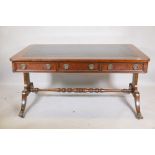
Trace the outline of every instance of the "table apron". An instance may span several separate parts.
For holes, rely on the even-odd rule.
[[[137,62],[133,63],[129,62],[108,62],[104,63],[90,62],[12,62],[13,70],[15,72],[35,72],[56,73],[54,72],[63,73],[146,73],[147,71],[148,63],[146,62]]]

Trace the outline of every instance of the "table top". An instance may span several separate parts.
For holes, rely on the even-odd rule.
[[[129,44],[35,44],[27,47],[9,59],[12,61],[52,61],[65,60],[63,61],[70,60],[84,60],[109,61],[132,61],[143,62],[147,62],[149,61],[149,57],[147,56],[137,48],[133,45]]]

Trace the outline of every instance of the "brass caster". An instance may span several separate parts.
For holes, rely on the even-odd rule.
[[[22,111],[19,112],[19,117],[24,118],[25,116],[24,112]]]
[[[138,118],[136,119],[143,119],[143,117],[141,113],[137,113],[136,117]]]

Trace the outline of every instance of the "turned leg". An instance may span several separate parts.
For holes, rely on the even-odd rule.
[[[142,119],[143,118],[140,110],[140,94],[138,90],[138,73],[134,73],[133,75],[133,79],[131,84],[130,82],[130,89],[132,89],[132,93],[135,101],[136,113],[137,120],[138,119]]]
[[[27,97],[31,91],[31,90],[33,87],[33,83],[30,82],[30,80],[29,73],[24,73],[24,90],[22,92],[22,98],[21,109],[19,113],[19,116],[23,118],[24,116],[24,114],[26,106]]]

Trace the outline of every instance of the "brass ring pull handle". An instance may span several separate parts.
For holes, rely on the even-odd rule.
[[[113,68],[113,64],[109,64],[108,66],[108,70],[112,70]]]
[[[65,70],[69,69],[69,64],[64,64],[64,68]]]
[[[25,65],[27,64],[20,64],[20,69],[24,70],[24,68],[25,70],[27,66]]]
[[[89,70],[93,70],[94,68],[94,64],[90,64],[88,65],[89,69]]]
[[[50,70],[51,68],[51,64],[47,64],[45,65],[47,70]]]
[[[134,64],[133,67],[134,70],[138,70],[139,68],[138,64]]]

